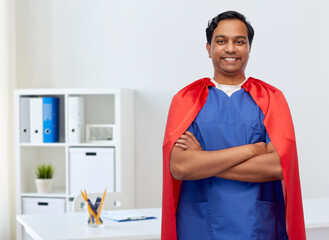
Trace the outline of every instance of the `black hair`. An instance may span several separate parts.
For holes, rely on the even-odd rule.
[[[212,35],[213,37],[213,32],[217,26],[220,21],[230,19],[236,19],[241,21],[245,24],[247,28],[249,44],[251,45],[253,40],[254,34],[254,30],[250,23],[248,22],[247,21],[244,15],[238,12],[234,11],[227,11],[222,13],[221,13],[208,22],[208,26],[206,30],[207,43],[208,42],[211,46]]]

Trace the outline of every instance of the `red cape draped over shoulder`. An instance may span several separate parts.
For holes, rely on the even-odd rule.
[[[264,124],[268,134],[280,157],[284,181],[283,187],[285,194],[285,200],[286,222],[289,240],[306,240],[304,219],[299,174],[297,151],[293,123],[288,105],[281,91],[270,85],[262,81],[250,77],[242,86],[252,97],[264,114]],[[174,179],[171,174],[169,166],[170,162],[170,153],[173,146],[176,141],[187,129],[199,113],[206,101],[208,94],[208,86],[215,86],[208,78],[203,78],[192,83],[181,90],[174,96],[169,110],[163,146],[163,187],[161,240],[177,240],[176,227],[176,212],[180,189],[181,181]]]

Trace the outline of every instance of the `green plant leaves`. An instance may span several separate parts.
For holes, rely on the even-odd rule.
[[[53,164],[42,164],[37,166],[35,171],[36,171],[37,178],[40,179],[49,179],[53,177],[55,168],[51,165]]]

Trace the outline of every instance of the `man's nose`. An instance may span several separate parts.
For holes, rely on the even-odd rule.
[[[229,53],[235,53],[236,51],[235,45],[233,41],[228,41],[228,43],[226,45],[225,51]]]

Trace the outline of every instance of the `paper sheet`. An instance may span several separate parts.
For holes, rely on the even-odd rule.
[[[107,219],[119,222],[124,221],[134,221],[139,220],[156,219],[154,218],[156,217],[147,215],[140,211],[136,210],[122,210],[118,211],[103,211],[101,215],[102,216]]]

